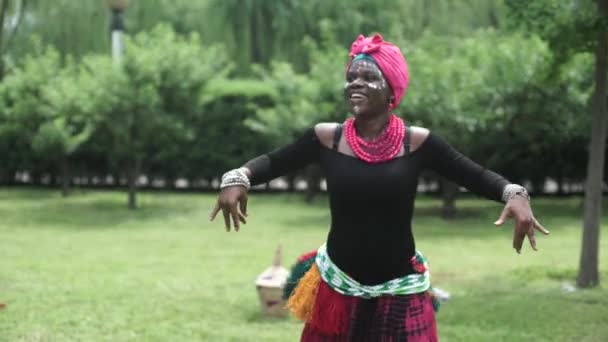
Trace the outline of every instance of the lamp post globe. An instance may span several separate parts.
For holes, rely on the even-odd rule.
[[[130,0],[105,0],[105,1],[107,5],[111,10],[120,11],[124,11],[128,6],[130,2]]]

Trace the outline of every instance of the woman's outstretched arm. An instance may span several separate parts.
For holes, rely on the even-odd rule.
[[[428,132],[428,130],[420,129],[417,134],[426,136],[420,146],[424,165],[428,168],[435,171],[439,174],[477,194],[487,198],[505,203],[505,207],[495,225],[500,226],[509,218],[513,218],[515,222],[513,241],[513,247],[519,254],[526,236],[527,236],[533,249],[537,251],[534,233],[535,229],[547,235],[549,231],[544,228],[535,217],[531,209],[527,192],[523,187],[511,183],[500,175],[479,165],[459,152],[437,135]]]
[[[232,224],[237,232],[240,228],[240,223],[246,224],[248,195],[248,190],[250,186],[264,183],[318,161],[320,148],[320,143],[314,128],[310,128],[306,132],[293,142],[266,154],[257,157],[244,164],[241,168],[229,171],[222,178],[221,190],[215,206],[209,215],[212,222],[221,209],[224,217],[226,231],[230,231]]]
[[[302,168],[319,160],[320,143],[314,128],[309,128],[301,136],[291,143],[266,154],[257,157],[244,164],[244,168],[248,169],[251,185],[258,185]]]

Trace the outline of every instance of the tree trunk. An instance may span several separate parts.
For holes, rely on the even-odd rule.
[[[453,219],[456,215],[457,210],[455,204],[456,199],[459,189],[458,185],[442,177],[441,180],[441,195],[443,203],[441,213],[442,218],[447,219]]]
[[[556,180],[557,186],[557,195],[559,196],[563,196],[564,194],[564,178],[561,174],[561,171],[560,174],[557,178]]]
[[[9,1],[7,0],[2,0],[2,2],[0,6],[0,56],[4,56],[4,45],[3,38],[5,34],[4,31],[5,23],[5,19],[7,15]],[[4,75],[4,58],[0,58],[0,79],[2,79]]]
[[[286,175],[287,187],[287,191],[290,192],[290,193],[295,191],[296,189],[295,182],[296,178],[296,174],[297,173],[293,172]]]
[[[14,185],[17,183],[16,179],[17,169],[15,168],[10,168],[8,172],[8,177],[9,175],[8,181],[8,185]]]
[[[14,182],[14,171],[13,173],[11,169],[0,169],[0,185],[11,185],[12,183],[11,181],[13,180]]]
[[[139,162],[137,158],[134,158],[130,163],[127,176],[128,180],[128,208],[131,210],[135,210],[137,207],[136,195],[137,189],[137,178],[139,174]]]
[[[169,177],[164,178],[166,183],[164,187],[172,191],[177,189],[176,180],[177,182],[177,177],[173,175]],[[152,183],[151,181],[150,183]]]
[[[599,35],[599,40],[596,52],[595,81],[595,90],[592,102],[592,110],[591,139],[589,151],[585,192],[584,221],[582,244],[577,285],[582,288],[596,287],[599,283],[599,275],[598,262],[600,225],[602,201],[603,176],[606,136],[606,87],[608,67],[608,31],[602,31]],[[600,0],[598,2],[603,14],[608,6],[608,1]]]
[[[38,187],[39,186],[40,186],[42,182],[41,181],[42,175],[41,171],[34,169],[34,171],[31,171],[30,174],[30,184],[31,184]]]
[[[114,172],[112,175],[112,183],[108,183],[110,186],[115,187],[120,187],[121,183],[120,185],[121,174],[118,172]]]
[[[6,50],[8,51],[12,41],[21,23],[25,13],[25,9],[27,5],[27,1],[23,0],[21,1],[17,15],[8,18],[9,0],[2,0],[0,6],[0,56],[4,56]],[[5,69],[4,58],[0,58],[0,80],[4,78]],[[12,30],[11,32],[5,32],[5,26],[6,28],[5,22],[7,19],[13,22],[11,26]],[[4,39],[6,36],[6,40]]]
[[[532,193],[536,196],[538,196],[544,194],[544,184],[545,180],[533,179],[532,182]]]
[[[496,8],[495,7],[493,4],[488,5],[490,6],[488,13],[488,17],[490,22],[490,25],[495,29],[499,29],[499,20]]]
[[[69,194],[70,177],[69,170],[68,161],[66,157],[63,157],[61,161],[61,173],[62,185],[62,189],[61,193],[63,197],[67,197]]]

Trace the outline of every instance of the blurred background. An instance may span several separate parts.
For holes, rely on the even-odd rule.
[[[238,236],[223,233],[223,222],[208,223],[207,215],[214,204],[221,174],[256,156],[289,142],[319,121],[342,121],[348,116],[343,101],[344,71],[351,42],[360,34],[379,33],[402,49],[410,68],[410,87],[396,113],[408,123],[433,129],[470,158],[531,190],[536,217],[554,234],[539,241],[540,252],[516,256],[511,249],[511,227],[492,228],[502,206],[479,199],[433,174],[422,175],[414,223],[419,247],[429,256],[437,285],[450,291],[453,297],[438,316],[440,336],[447,341],[608,341],[608,329],[600,317],[608,317],[608,292],[597,286],[607,274],[607,242],[601,242],[603,195],[607,175],[605,163],[608,56],[607,0],[373,0],[195,0],[0,0],[0,330],[0,341],[132,340],[289,341],[298,339],[301,325],[293,319],[265,319],[259,307],[252,279],[272,262],[276,245],[283,244],[286,267],[300,254],[317,247],[324,240],[329,222],[323,173],[314,165],[254,189],[250,202],[251,221]]]

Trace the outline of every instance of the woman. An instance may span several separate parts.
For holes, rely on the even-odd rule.
[[[367,38],[360,35],[352,45],[344,90],[345,98],[354,117],[346,120],[343,124],[321,123],[308,130],[295,142],[247,162],[243,167],[226,173],[222,178],[221,191],[216,205],[211,214],[212,221],[221,209],[228,232],[234,224],[236,232],[247,215],[247,189],[252,185],[263,183],[314,162],[319,162],[325,171],[330,202],[331,225],[327,241],[315,254],[310,269],[300,281],[289,301],[291,310],[306,322],[301,341],[437,341],[437,335],[428,272],[424,258],[415,248],[411,225],[418,176],[423,169],[431,169],[475,193],[492,200],[506,202],[505,207],[495,225],[502,225],[509,216],[515,219],[513,246],[519,254],[526,235],[535,251],[534,230],[549,234],[533,216],[525,189],[476,164],[458,152],[436,135],[421,127],[408,127],[390,111],[399,105],[408,84],[408,70],[406,62],[398,47],[384,41],[380,34]]]

